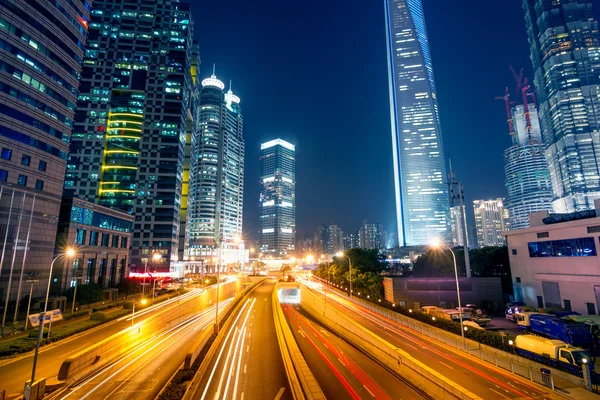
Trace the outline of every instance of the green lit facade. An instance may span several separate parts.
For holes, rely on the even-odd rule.
[[[155,253],[161,253],[163,262],[152,268],[164,272],[178,259],[177,252],[179,245],[186,136],[191,113],[197,52],[193,37],[193,23],[189,4],[182,2],[132,1],[100,0],[95,2],[92,11],[79,95],[65,182],[65,193],[75,195],[82,199],[126,212],[134,216],[130,266],[134,271]]]

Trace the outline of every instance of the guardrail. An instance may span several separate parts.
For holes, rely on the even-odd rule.
[[[531,381],[555,390],[555,377],[581,387],[586,387],[583,379],[571,374],[520,356],[485,345],[470,339],[465,339],[467,349],[463,348],[463,344],[461,336],[424,323],[359,298],[353,297],[347,299],[374,312],[400,326],[408,328],[454,348],[469,354]],[[542,370],[550,370],[550,374],[543,373]]]
[[[437,399],[463,399],[482,400],[478,396],[465,388],[446,378],[416,359],[406,352],[394,346],[331,307],[326,307],[326,303],[309,290],[302,286],[301,293],[301,306],[314,317],[322,323],[339,334],[367,354],[400,376],[405,378],[425,393]]]
[[[318,383],[307,364],[302,354],[284,315],[278,296],[278,290],[279,284],[276,284],[272,296],[273,315],[275,324],[276,332],[283,361],[290,385],[294,400],[302,400],[304,399],[315,400],[326,399]]]
[[[242,300],[256,288],[266,281],[266,277],[247,287],[241,292],[237,294],[235,299],[229,305],[225,312],[219,315],[219,325],[224,322],[216,338],[213,342],[198,370],[194,375],[190,384],[187,388],[182,398],[184,400],[199,398],[197,392],[200,388],[199,383],[206,371],[209,365],[209,361],[213,358],[226,336],[226,333],[235,320],[227,317],[238,312],[243,305]],[[191,366],[212,334],[213,333],[209,330],[195,343],[198,347],[192,347],[191,351],[186,356],[186,364],[188,361],[188,357],[190,357],[190,361],[189,365]],[[204,335],[207,335],[206,340],[202,341]]]

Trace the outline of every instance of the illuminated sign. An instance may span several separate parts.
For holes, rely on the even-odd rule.
[[[207,86],[211,86],[216,87],[222,90],[223,90],[225,86],[223,82],[217,79],[215,75],[213,75],[209,78],[207,78],[202,81],[202,85],[203,87]]]
[[[134,272],[130,272],[129,275],[130,278],[142,278],[146,277],[150,278],[154,277],[155,278],[174,277],[178,277],[177,273],[165,272],[144,273]]]
[[[263,228],[262,233],[274,233],[274,228],[267,228],[265,229],[264,230]]]
[[[293,233],[293,230],[289,228],[283,228],[280,230],[284,233]]]
[[[283,182],[292,183],[294,182],[290,179],[285,177],[282,177]]]
[[[290,150],[295,151],[295,146],[281,139],[276,139],[265,143],[261,144],[261,150],[267,149],[275,146],[280,145],[285,148]]]
[[[266,201],[263,203],[263,207],[272,206],[275,204],[274,200],[268,200],[270,201]]]
[[[269,182],[271,182],[275,180],[275,177],[273,176],[265,178],[263,180],[264,183]]]

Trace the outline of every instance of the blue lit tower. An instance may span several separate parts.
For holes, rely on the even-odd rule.
[[[554,196],[552,205],[555,212],[570,212],[594,208],[594,199],[600,198],[600,76],[600,35],[592,11],[592,0],[523,0],[523,5],[533,67],[541,128]]]
[[[280,258],[285,258],[294,253],[295,249],[295,146],[281,139],[276,139],[261,144],[261,169],[260,216],[260,253]]]
[[[426,245],[435,237],[450,243],[448,187],[446,181],[447,175],[439,119],[434,77],[421,0],[385,0],[388,66],[392,141],[398,233],[400,245]]]

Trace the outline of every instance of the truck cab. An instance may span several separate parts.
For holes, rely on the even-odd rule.
[[[572,365],[581,366],[588,363],[593,363],[593,359],[585,350],[578,348],[568,347],[564,347],[559,349],[559,361],[565,362]]]

